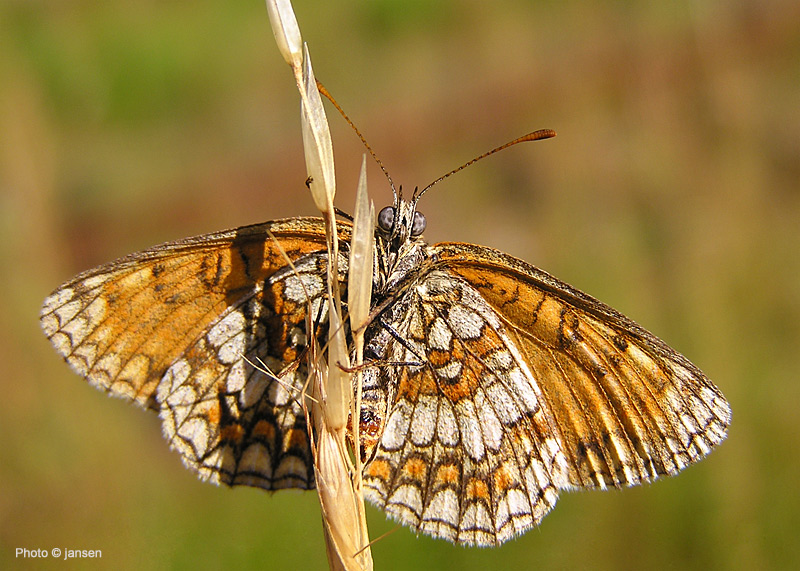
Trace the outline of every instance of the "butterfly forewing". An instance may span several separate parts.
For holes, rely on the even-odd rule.
[[[228,484],[247,484],[269,489],[288,487],[314,487],[307,429],[299,399],[305,375],[298,358],[306,343],[305,318],[308,306],[324,311],[320,299],[326,262],[324,226],[320,219],[293,219],[246,227],[162,245],[81,274],[46,298],[40,318],[46,335],[73,369],[98,388],[160,412],[166,437],[191,469],[198,471],[202,477]],[[349,229],[341,226],[342,240],[349,240]],[[264,373],[262,363],[280,378]]]
[[[726,436],[731,409],[717,388],[690,362],[647,331],[609,307],[528,264],[492,249],[462,244],[440,244],[435,248],[438,262],[469,282],[502,318],[530,368],[551,409],[570,468],[570,485],[580,487],[631,485],[676,472],[704,456]]]

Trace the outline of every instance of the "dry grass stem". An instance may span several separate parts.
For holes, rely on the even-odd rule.
[[[309,425],[315,427],[311,434],[314,453],[316,484],[321,505],[328,558],[331,569],[372,570],[372,562],[360,485],[360,461],[354,468],[347,446],[347,428],[354,384],[350,372],[349,351],[343,322],[339,278],[339,256],[338,235],[333,204],[335,192],[335,176],[331,138],[326,116],[313,72],[307,46],[303,45],[298,26],[289,1],[267,0],[268,10],[276,40],[285,60],[292,67],[301,99],[301,120],[306,162],[312,195],[325,220],[328,251],[327,286],[329,333],[326,364],[324,350],[318,354],[312,324],[308,324],[311,347],[307,354],[311,387],[315,398],[311,402]],[[364,264],[364,252],[359,249],[359,259],[350,264],[351,275],[357,267],[358,277],[349,286],[362,289],[364,267],[369,266],[366,300],[368,312],[372,265],[370,248]],[[353,426],[358,427],[358,415],[354,414]],[[359,450],[357,435],[354,440],[355,451]]]

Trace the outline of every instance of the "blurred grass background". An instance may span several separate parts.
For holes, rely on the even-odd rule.
[[[800,567],[799,435],[800,265],[800,4],[790,0],[669,3],[379,0],[294,1],[319,76],[357,123],[399,184],[420,186],[483,151],[536,128],[557,129],[557,139],[510,149],[437,186],[420,204],[429,221],[429,241],[459,240],[494,246],[533,263],[622,310],[689,357],[721,387],[735,410],[729,439],[706,460],[675,478],[623,492],[565,494],[541,527],[497,549],[464,549],[399,530],[373,547],[377,569],[787,569]],[[171,2],[112,0],[107,2],[2,0],[0,12],[0,353],[3,377],[0,420],[0,567],[65,568],[63,562],[15,559],[15,547],[102,549],[102,560],[82,562],[86,568],[326,568],[315,494],[217,488],[198,481],[166,447],[156,417],[92,390],[62,363],[38,330],[39,303],[55,286],[84,269],[166,240],[275,218],[315,213],[306,189],[295,89],[291,75],[275,49],[263,2],[254,0]],[[350,210],[362,147],[332,111],[341,209]],[[371,167],[371,193],[379,209],[391,199],[380,172]],[[394,527],[377,510],[369,509],[373,538]]]

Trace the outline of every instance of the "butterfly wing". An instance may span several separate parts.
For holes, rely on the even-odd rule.
[[[386,386],[364,392],[368,404],[379,400],[373,393],[382,390],[386,403],[373,409],[387,411],[384,431],[364,472],[368,498],[399,520],[423,532],[462,544],[497,545],[537,524],[553,506],[561,489],[631,485],[676,472],[700,458],[725,437],[730,418],[730,407],[713,384],[691,363],[621,314],[535,268],[500,252],[466,244],[439,244],[429,249],[430,262],[396,300],[391,314],[380,316],[372,347],[373,357],[395,366],[382,366]]]
[[[324,224],[320,219],[291,219],[250,226],[161,245],[84,273],[58,288],[45,300],[40,319],[46,335],[72,368],[97,388],[158,412],[169,444],[180,452],[185,464],[206,479],[231,485],[244,484],[270,489],[290,487],[313,488],[314,484],[307,429],[299,397],[306,376],[297,359],[306,342],[305,320],[308,306],[324,311],[321,301],[326,263]],[[349,239],[349,230],[342,226],[342,238]],[[260,370],[259,359],[273,374]],[[286,256],[294,262],[294,269],[287,264]]]
[[[606,305],[526,263],[495,250],[471,245],[442,243],[435,247],[438,263],[469,282],[498,313],[525,359],[551,410],[569,467],[570,487],[618,487],[632,485],[677,472],[704,456],[725,438],[731,417],[731,408],[719,390],[696,366],[637,324]]]
[[[425,272],[374,326],[378,332],[367,347],[370,358],[385,364],[375,368],[386,378],[383,387],[367,374],[363,399],[373,410],[386,411],[384,431],[364,472],[366,497],[403,523],[425,533],[462,544],[496,545],[532,527],[554,506],[559,489],[568,484],[566,461],[543,395],[497,313],[466,281],[444,269]],[[384,398],[387,404],[375,407],[376,393]]]

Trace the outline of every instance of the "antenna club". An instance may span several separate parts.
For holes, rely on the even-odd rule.
[[[551,138],[556,136],[557,134],[554,130],[550,129],[541,129],[525,135],[519,139],[508,144],[509,146],[518,142],[524,142],[528,141],[541,140]]]

